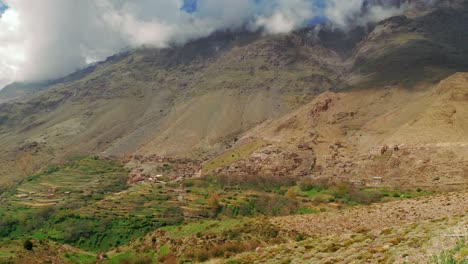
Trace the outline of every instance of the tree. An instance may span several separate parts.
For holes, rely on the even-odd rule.
[[[211,212],[213,216],[216,216],[218,212],[220,206],[219,201],[220,198],[218,193],[214,193],[208,198],[208,202],[207,205]]]
[[[32,241],[28,239],[29,240],[26,240],[23,244],[24,249],[30,251],[33,249],[33,245]]]

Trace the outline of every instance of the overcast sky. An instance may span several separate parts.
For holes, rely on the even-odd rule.
[[[194,39],[207,36],[215,31],[228,29],[235,30],[245,29],[252,30],[262,30],[266,33],[284,33],[305,25],[311,21],[321,21],[325,19],[336,26],[346,28],[351,21],[359,17],[359,21],[377,20],[397,14],[402,10],[394,7],[373,6],[372,11],[363,18],[360,13],[364,0],[140,0],[136,1],[126,0],[0,0],[0,49],[0,88],[13,81],[37,81],[57,78],[73,72],[91,62],[103,59],[125,48],[149,45],[156,47],[165,47],[170,44],[181,44]]]

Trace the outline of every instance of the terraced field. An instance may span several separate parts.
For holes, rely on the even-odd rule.
[[[313,182],[296,182],[291,185],[278,185],[273,182],[259,186],[257,182],[247,182],[240,184],[227,184],[217,177],[207,177],[153,182],[146,180],[131,184],[127,183],[129,172],[120,163],[94,157],[73,159],[59,166],[50,166],[41,173],[28,178],[0,197],[5,205],[0,208],[0,236],[19,243],[26,238],[32,238],[37,243],[42,243],[40,248],[54,252],[54,261],[87,263],[92,257],[99,257],[98,252],[108,252],[109,263],[119,263],[126,258],[148,257],[154,261],[164,255],[190,260],[216,259],[220,252],[226,251],[226,257],[236,256],[240,253],[254,250],[256,246],[264,247],[293,242],[296,238],[313,239],[317,235],[321,236],[336,235],[333,230],[343,230],[345,224],[364,223],[370,219],[382,217],[396,223],[408,224],[421,220],[434,219],[463,212],[466,193],[462,193],[431,198],[424,198],[432,193],[421,190],[410,190],[358,189],[343,185],[315,186]],[[30,258],[29,254],[3,243],[0,247],[0,261],[19,255]],[[414,214],[407,214],[411,221],[400,220],[392,215],[379,215],[385,212],[399,211],[400,205],[407,209],[419,207]],[[441,213],[434,215],[428,208],[435,204],[431,200],[437,201],[438,208],[446,208],[446,214]],[[291,215],[289,214],[308,214],[303,216],[293,216],[269,219],[264,216]],[[72,245],[73,251],[62,248],[60,244]],[[365,207],[366,203],[389,202]],[[145,244],[143,252],[139,248],[141,243]],[[247,263],[254,259],[246,255]],[[52,241],[57,244],[43,244]],[[398,208],[385,211],[393,206]],[[351,228],[351,232],[361,232]],[[407,201],[408,197],[417,199]],[[120,252],[112,251],[118,247]],[[372,210],[380,213],[375,215]]]
[[[18,206],[36,208],[82,201],[87,198],[98,199],[106,193],[122,190],[127,187],[125,186],[127,172],[120,164],[106,160],[98,160],[95,158],[89,157],[73,161],[60,167],[54,166],[49,166],[44,172],[24,180],[16,189],[15,195],[9,198],[9,203],[13,206]]]

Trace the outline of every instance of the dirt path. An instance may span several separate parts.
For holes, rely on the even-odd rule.
[[[365,230],[378,230],[401,225],[414,223],[426,220],[438,219],[451,216],[464,215],[468,214],[468,192],[442,194],[434,196],[401,201],[392,202],[367,206],[362,206],[337,212],[324,213],[312,215],[290,216],[274,218],[271,219],[272,223],[284,229],[282,230],[302,233],[312,236],[317,236],[332,235]]]

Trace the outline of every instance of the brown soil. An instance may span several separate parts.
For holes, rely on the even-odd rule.
[[[288,216],[284,217],[274,218],[271,221],[286,231],[291,232],[303,233],[310,236],[322,236],[346,233],[349,232],[358,232],[364,230],[379,230],[392,227],[424,221],[459,215],[464,215],[468,213],[468,192],[442,194],[434,196],[374,205],[358,207],[337,212],[333,212],[314,215]]]

